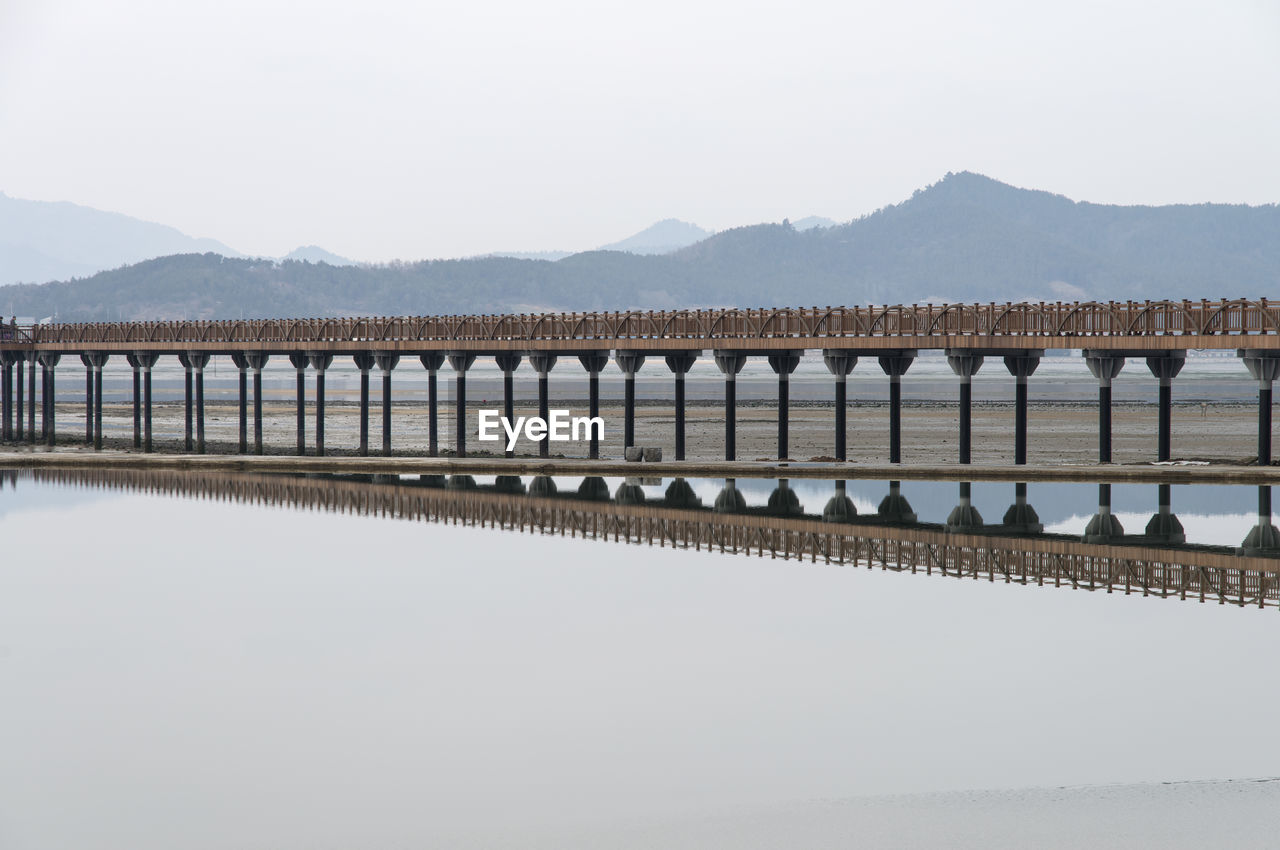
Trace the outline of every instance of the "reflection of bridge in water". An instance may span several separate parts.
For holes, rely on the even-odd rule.
[[[712,505],[706,505],[685,479],[672,479],[661,498],[648,497],[637,479],[627,479],[612,491],[603,477],[586,477],[576,489],[562,491],[551,477],[499,476],[492,485],[479,485],[472,476],[294,476],[195,471],[122,469],[36,469],[4,473],[12,484],[21,476],[42,482],[316,510],[718,552],[763,556],[1024,584],[1048,585],[1264,607],[1280,605],[1280,535],[1271,523],[1270,487],[1259,487],[1259,521],[1240,548],[1186,544],[1166,486],[1160,487],[1158,509],[1142,534],[1127,534],[1110,512],[1110,485],[1099,485],[1099,509],[1079,536],[1044,533],[1035,511],[1026,501],[1026,485],[1015,485],[1015,499],[999,524],[986,524],[969,500],[969,484],[959,484],[959,501],[944,523],[921,523],[894,481],[874,514],[859,514],[839,481],[820,514],[807,514],[786,480],[780,481],[764,506],[749,506],[733,480],[726,480]]]

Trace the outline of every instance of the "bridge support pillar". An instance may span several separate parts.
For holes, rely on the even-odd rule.
[[[544,352],[531,352],[527,354],[530,365],[538,374],[539,415],[545,422],[549,420],[549,373],[556,363],[557,358],[555,354]],[[550,441],[548,433],[539,443],[539,456],[543,458],[549,457]]]
[[[89,353],[81,353],[80,358],[85,370],[85,444],[90,447],[93,443],[93,374]]]
[[[635,442],[634,432],[635,408],[635,376],[642,366],[645,360],[644,352],[617,350],[615,354],[615,361],[624,374],[624,450],[633,446]]]
[[[55,371],[61,355],[55,352],[40,352],[38,356],[42,366],[43,378],[42,400],[44,413],[43,420],[43,435],[48,446],[53,447],[56,443],[56,398]]]
[[[27,438],[28,442],[34,443],[37,439],[35,426],[36,412],[36,367],[38,356],[34,350],[27,354],[28,371],[27,384],[28,389]]]
[[[250,352],[245,355],[247,361],[253,372],[254,443],[254,455],[263,455],[264,451],[263,440],[263,409],[262,386],[262,371],[269,359],[269,354],[262,352]]]
[[[1257,461],[1259,465],[1270,465],[1272,461],[1271,439],[1272,435],[1272,398],[1274,381],[1280,376],[1280,352],[1270,350],[1240,349],[1237,353],[1243,360],[1250,374],[1259,383],[1258,406],[1258,457]]]
[[[244,354],[239,351],[231,354],[234,365],[238,368],[239,408],[239,446],[238,450],[240,454],[246,454],[248,450],[248,429],[247,425],[248,417],[248,400],[247,377],[248,362]]]
[[[100,451],[103,447],[102,424],[102,369],[108,360],[109,354],[96,352],[86,352],[80,356],[86,368],[86,395],[92,400],[87,404],[86,417],[86,428],[88,437],[95,450]]]
[[[374,356],[376,364],[382,373],[382,450],[384,456],[391,456],[391,440],[392,426],[391,422],[392,408],[392,393],[391,372],[398,365],[400,358],[399,354],[379,353]]]
[[[847,408],[847,376],[851,373],[857,362],[857,354],[844,350],[826,350],[823,354],[824,363],[835,379],[835,437],[834,444],[836,460],[842,462],[847,461],[847,428],[846,424]]]
[[[522,361],[522,355],[514,352],[503,352],[495,355],[495,360],[498,367],[503,373],[504,409],[504,417],[514,427],[515,418],[514,411],[514,373]],[[506,457],[510,458],[514,456],[514,449],[505,449],[504,453]]]
[[[133,446],[136,450],[142,447],[141,411],[141,365],[136,354],[126,354],[126,360],[132,369],[132,401],[133,423]]]
[[[794,371],[803,355],[803,351],[782,351],[768,355],[767,359],[770,365],[778,376],[778,458],[781,460],[789,457],[789,376]]]
[[[437,373],[439,368],[443,365],[445,358],[444,354],[439,352],[430,352],[420,355],[421,364],[428,370],[428,427],[429,437],[428,452],[429,456],[434,457],[438,455],[438,396]]]
[[[308,352],[307,355],[312,367],[316,372],[316,456],[321,457],[325,455],[324,440],[325,410],[325,372],[332,365],[333,353],[319,351],[321,352]]]
[[[1167,461],[1171,459],[1171,415],[1172,399],[1171,394],[1172,380],[1180,371],[1185,362],[1185,351],[1174,351],[1146,356],[1148,368],[1159,381],[1159,398],[1158,461]]]
[[[1090,371],[1099,382],[1099,463],[1110,463],[1112,459],[1112,424],[1112,382],[1122,369],[1125,363],[1125,355],[1102,350],[1084,349],[1082,354]]]
[[[949,366],[960,379],[959,412],[959,464],[969,464],[971,460],[971,412],[972,376],[978,372],[984,361],[983,355],[963,349],[948,349],[946,353]]]
[[[15,430],[14,439],[21,442],[24,438],[24,388],[25,378],[24,373],[25,355],[19,351],[16,363],[15,397],[16,403]]]
[[[455,374],[455,417],[456,423],[455,446],[455,453],[458,458],[466,457],[466,372],[473,365],[476,355],[469,352],[449,352],[447,356]]]
[[[368,456],[369,412],[369,373],[374,364],[374,356],[372,352],[353,354],[353,359],[360,373],[359,418],[359,455]]]
[[[193,449],[200,454],[205,454],[204,377],[203,373],[212,356],[202,352],[189,351],[179,355],[179,359],[186,371],[186,406],[185,410],[186,420],[186,446],[188,451]],[[192,437],[194,422],[194,444]]]
[[[141,370],[143,409],[142,413],[143,437],[143,451],[150,454],[153,450],[152,431],[152,369],[158,360],[159,354],[152,352],[136,352],[132,355],[138,363]]]
[[[1158,487],[1158,511],[1149,521],[1145,530],[1145,536],[1152,541],[1167,545],[1185,544],[1185,529],[1171,509],[1171,485],[1161,483]]]
[[[179,360],[184,369],[184,450],[188,452],[192,451],[194,447],[193,426],[194,422],[194,393],[193,364],[187,353],[179,353]]]
[[[305,457],[305,381],[308,358],[305,352],[294,352],[289,355],[290,363],[294,366],[296,374],[295,402],[296,410],[296,455]]]
[[[1021,352],[1004,356],[1004,362],[1011,375],[1015,377],[1015,465],[1025,465],[1027,461],[1028,389],[1028,379],[1035,371],[1043,354],[1042,350]]]
[[[674,374],[675,390],[675,460],[685,460],[686,401],[685,388],[685,377],[702,352],[698,351],[684,351],[665,355],[665,363]]]
[[[587,353],[579,355],[579,361],[587,371],[589,376],[589,418],[594,419],[599,417],[599,374],[607,365],[609,356],[607,351]],[[599,440],[598,429],[590,427],[589,457],[596,460],[599,456]]]
[[[900,350],[893,352],[886,352],[878,356],[879,365],[890,380],[889,407],[889,459],[891,463],[901,463],[901,378],[910,367],[916,356],[916,350]]]
[[[730,461],[736,460],[736,375],[742,370],[747,360],[747,355],[736,351],[718,350],[713,355],[715,363],[725,377],[725,460]]]

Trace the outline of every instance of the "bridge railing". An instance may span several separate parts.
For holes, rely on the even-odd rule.
[[[33,344],[131,343],[153,344],[297,343],[299,348],[332,342],[567,341],[618,343],[640,339],[742,340],[790,338],[831,339],[882,337],[997,336],[1078,336],[1239,335],[1280,333],[1280,308],[1264,299],[1256,300],[941,304],[846,307],[771,308],[490,315],[83,323],[42,325],[29,329]]]

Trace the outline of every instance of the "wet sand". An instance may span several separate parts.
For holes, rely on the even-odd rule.
[[[1173,411],[1173,459],[1248,464],[1256,458],[1257,411],[1254,405],[1233,403],[1175,405]],[[1028,461],[1037,465],[1093,464],[1098,459],[1097,410],[1093,405],[1041,402],[1030,407]],[[957,462],[958,414],[954,404],[928,402],[903,405],[902,462],[909,464],[944,464]],[[1150,462],[1156,457],[1156,406],[1144,404],[1117,404],[1113,410],[1113,461],[1118,464]],[[791,405],[789,458],[797,461],[834,460],[834,409],[831,404],[801,403]],[[972,459],[975,464],[1013,464],[1013,405],[1005,403],[979,403],[972,410]],[[848,460],[855,463],[882,463],[888,459],[888,406],[881,403],[861,403],[848,406]],[[778,459],[777,410],[771,403],[740,403],[737,413],[737,458],[745,461]],[[722,405],[699,403],[686,408],[686,458],[713,462],[724,458],[724,421]],[[392,414],[392,454],[418,457],[427,453],[427,411],[424,403],[395,401]],[[641,403],[636,413],[636,445],[661,447],[665,461],[674,459],[674,411],[671,404]],[[359,453],[359,410],[353,402],[340,399],[326,403],[326,454],[350,455]],[[289,456],[296,452],[296,412],[293,404],[270,399],[264,405],[264,452]],[[206,448],[209,453],[234,454],[238,447],[238,414],[236,404],[206,404]],[[183,404],[167,402],[153,406],[153,443],[157,452],[181,452],[184,423]],[[134,452],[132,409],[128,404],[104,406],[104,448]],[[63,450],[85,450],[84,406],[58,405],[58,446]],[[603,403],[600,410],[606,424],[601,457],[622,458],[623,417],[622,405]],[[468,456],[501,455],[503,444],[476,440],[476,410],[468,410]],[[441,455],[452,455],[454,411],[446,402],[439,409]],[[370,408],[370,454],[381,454],[381,408],[375,401]],[[587,443],[552,443],[551,456],[587,457]],[[315,451],[314,407],[306,410],[306,442],[309,454]],[[521,456],[537,456],[538,444],[522,439],[515,452]],[[536,415],[536,405],[517,405],[516,416]],[[585,404],[570,405],[574,415],[585,415]],[[249,439],[252,450],[253,424],[250,410]]]

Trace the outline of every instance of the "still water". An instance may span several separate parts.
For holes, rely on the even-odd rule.
[[[532,513],[522,528],[492,528],[495,512],[518,504],[555,505],[546,482],[474,480],[270,480],[310,508],[262,498],[263,478],[173,475],[57,482],[13,475],[0,493],[0,694],[0,845],[6,849],[133,848],[996,846],[1205,846],[1270,846],[1280,802],[1278,783],[1242,781],[1280,775],[1280,744],[1272,733],[1280,681],[1270,670],[1280,643],[1276,610],[897,572],[657,545],[628,545],[545,533]],[[1259,521],[1257,488],[1174,487],[1166,500],[1186,540],[1159,544],[1178,556],[1231,558]],[[1045,530],[1026,534],[1027,545],[1075,546],[1097,509],[1097,485],[1030,484],[1025,495]],[[791,481],[780,503],[778,482],[738,480],[742,523],[784,523],[769,503],[801,506],[796,523],[816,522],[837,491],[833,482]],[[903,482],[899,492],[917,516],[882,533],[941,535],[961,496],[956,483]],[[1141,536],[1162,501],[1156,487],[1113,487],[1110,506],[1128,534]],[[629,492],[628,504],[599,510],[680,519],[663,502],[673,483],[605,480],[608,495]],[[1013,484],[973,484],[969,498],[986,525],[998,525],[1015,496]],[[889,482],[848,481],[844,491],[864,521],[874,523]],[[686,514],[711,517],[726,481],[690,481]],[[391,519],[417,493],[438,501],[453,491],[457,503],[425,520]],[[556,493],[576,496],[582,479],[555,478]],[[466,524],[483,507],[489,528]],[[1112,542],[1149,550],[1150,539]]]

